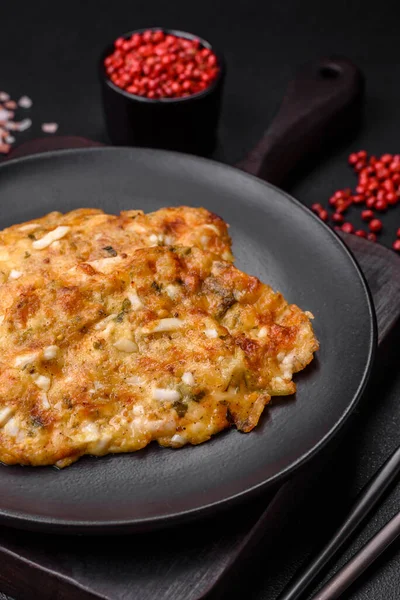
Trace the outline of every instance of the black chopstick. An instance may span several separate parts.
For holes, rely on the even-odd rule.
[[[336,600],[379,556],[400,534],[400,511],[354,556],[354,557],[327,582],[311,600]]]
[[[333,557],[354,531],[367,516],[400,471],[400,447],[398,447],[365,487],[359,496],[345,521],[321,551],[301,573],[292,580],[279,597],[278,600],[298,600],[309,587],[326,564]]]

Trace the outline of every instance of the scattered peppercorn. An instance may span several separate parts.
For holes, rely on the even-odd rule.
[[[189,39],[165,33],[161,30],[147,30],[141,33],[134,33],[128,38],[118,38],[114,43],[114,51],[104,59],[104,65],[107,75],[114,84],[128,93],[153,99],[186,97],[203,91],[215,81],[219,72],[217,57],[210,48],[204,47],[198,39]]]
[[[311,208],[314,212],[319,213],[319,211],[323,209],[322,205],[319,203],[315,203],[313,204],[312,204]]]
[[[363,220],[368,222],[369,221],[374,218],[374,214],[372,210],[364,210],[361,212],[361,216]]]
[[[382,222],[378,219],[372,219],[369,224],[370,231],[376,233],[380,232],[382,229]]]
[[[127,312],[131,307],[131,301],[127,298],[125,298],[122,304],[122,311]]]
[[[338,224],[342,224],[344,222],[344,218],[342,214],[335,212],[337,213],[333,213],[332,217],[332,221]]]
[[[374,242],[377,240],[377,236],[383,229],[382,221],[375,217],[373,210],[383,213],[389,210],[400,202],[400,154],[392,154],[386,153],[379,157],[370,155],[364,150],[349,154],[348,162],[357,175],[357,184],[353,192],[350,188],[336,190],[328,200],[328,206],[332,211],[331,219],[334,224],[334,229],[354,234]],[[343,215],[353,206],[358,206],[362,207],[361,218],[369,224],[370,232],[355,228],[349,220],[345,222]],[[328,211],[319,203],[312,205],[311,209],[327,222],[329,218]],[[399,252],[400,240],[400,227],[397,232],[398,239],[393,244],[393,249]]]
[[[379,212],[384,212],[387,210],[388,206],[387,202],[385,200],[381,199],[380,199],[376,201],[375,206],[376,210],[381,211]]]
[[[329,218],[329,214],[327,210],[326,211],[320,203],[314,203],[311,207],[312,210],[325,222],[327,222]]]
[[[353,233],[354,231],[354,227],[351,223],[347,222],[346,222],[342,225],[341,229],[343,232],[348,233]]]
[[[392,246],[395,251],[400,252],[400,239],[396,239],[393,244]]]

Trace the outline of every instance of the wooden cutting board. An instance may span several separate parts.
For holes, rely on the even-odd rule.
[[[232,573],[238,574],[261,538],[279,533],[279,525],[295,508],[292,501],[293,491],[302,485],[303,473],[290,480],[269,495],[225,514],[206,528],[203,522],[178,529],[127,538],[109,537],[75,537],[44,535],[4,529],[0,533],[0,589],[17,599],[66,600],[90,600],[198,600],[225,596],[226,583],[232,579]],[[400,315],[400,260],[392,251],[354,236],[340,234],[358,261],[370,286],[376,308],[380,344],[387,335]],[[43,147],[38,140],[15,150],[12,157],[49,149],[49,142]],[[53,149],[87,145],[86,141],[76,138],[53,139]]]

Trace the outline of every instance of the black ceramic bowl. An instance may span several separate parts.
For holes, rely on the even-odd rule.
[[[211,49],[216,54],[219,71],[216,79],[205,90],[187,97],[152,99],[131,94],[116,86],[109,78],[105,71],[104,60],[113,52],[114,42],[109,44],[101,55],[99,68],[104,112],[108,136],[114,145],[129,145],[168,149],[202,155],[210,154],[216,145],[223,86],[226,69],[222,55],[204,39],[185,32],[157,27],[134,30],[119,37],[128,38],[134,33],[141,33],[149,29],[153,31],[161,30],[165,33],[189,39],[198,39],[203,47]]]

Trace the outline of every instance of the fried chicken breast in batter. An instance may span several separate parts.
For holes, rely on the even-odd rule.
[[[40,269],[47,263],[46,272],[54,271],[54,275],[79,263],[84,262],[100,267],[104,259],[104,268],[111,269],[120,266],[132,256],[132,252],[138,248],[162,245],[181,245],[189,247],[195,246],[219,256],[225,260],[232,261],[231,244],[227,225],[223,219],[203,208],[195,208],[183,206],[161,209],[152,213],[145,214],[140,210],[123,211],[118,215],[111,215],[97,209],[79,209],[67,213],[53,212],[45,216],[26,223],[14,225],[0,232],[0,281],[5,282],[13,270],[18,273]]]
[[[55,213],[28,225],[40,224],[40,229],[19,224],[0,234],[3,283],[0,287],[0,461],[10,464],[67,466],[85,454],[100,455],[139,450],[154,440],[161,445],[173,447],[202,443],[223,429],[233,426],[247,433],[254,428],[271,396],[293,394],[296,388],[291,376],[308,364],[319,347],[310,322],[311,317],[256,278],[239,271],[231,264],[230,243],[225,222],[205,211],[183,208],[162,210],[147,216],[135,210],[114,218],[97,211],[76,211],[63,216]],[[141,235],[146,243],[149,235],[176,236],[151,247],[139,247]],[[208,232],[194,231],[190,219],[213,226]],[[135,231],[129,248],[129,224],[137,223],[147,231]],[[104,244],[112,247],[114,252],[103,253]],[[201,249],[210,243],[214,251]],[[192,247],[178,245],[189,240]]]

